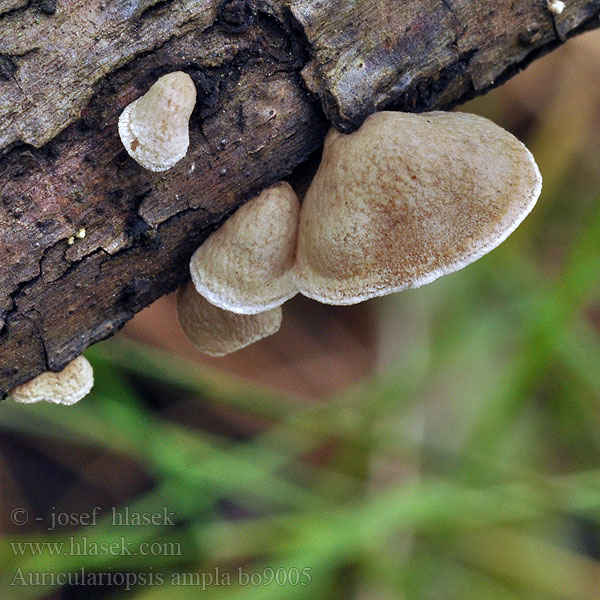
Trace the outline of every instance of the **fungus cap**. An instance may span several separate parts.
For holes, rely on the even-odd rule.
[[[189,143],[189,119],[194,108],[196,100],[196,88],[189,74],[179,71],[162,76],[152,85],[148,92],[127,106],[119,117],[119,134],[122,142],[130,156],[146,169],[157,172],[168,170],[186,155]]]
[[[196,250],[190,262],[190,273],[197,291],[213,304],[223,309],[241,314],[255,314],[269,310],[280,305],[297,293],[292,277],[297,235],[300,206],[298,198],[289,184],[282,182],[266,190],[242,206]]]
[[[340,305],[357,303],[370,298],[430,283],[442,275],[456,271],[481,257],[504,241],[532,209],[541,191],[541,176],[531,153],[512,135],[485,118],[465,113],[436,112],[417,114],[394,112],[379,112],[370,116],[359,130],[347,136],[332,130],[326,138],[322,162],[304,200],[300,218],[294,279],[300,292],[321,302]]]
[[[218,357],[234,352],[275,333],[279,330],[282,320],[282,309],[278,307],[259,314],[247,315],[238,314],[223,310],[210,303],[194,289],[193,282],[189,282],[179,289],[177,296],[177,313],[180,325],[188,338],[200,351],[211,356]]]
[[[57,404],[71,405],[79,401],[91,391],[94,381],[92,367],[85,357],[81,356],[70,362],[61,372],[45,371],[33,379],[18,386],[9,392],[9,396],[18,403],[34,403],[42,401],[46,401]]]

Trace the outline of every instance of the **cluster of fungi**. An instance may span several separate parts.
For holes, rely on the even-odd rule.
[[[241,207],[195,251],[190,262],[191,280],[178,291],[177,314],[184,332],[199,350],[213,356],[224,356],[278,331],[282,320],[282,304],[298,293],[327,304],[346,305],[429,283],[476,260],[503,242],[531,211],[541,191],[541,176],[530,151],[514,136],[483,117],[459,112],[433,112],[417,114],[385,111],[372,114],[355,133],[342,134],[332,129],[326,137],[321,164],[302,202],[288,183],[282,182],[263,191]],[[146,94],[126,107],[119,120],[119,135],[126,150],[141,166],[154,172],[166,171],[186,156],[189,143],[189,120],[196,102],[196,89],[190,76],[176,71],[159,78]],[[22,402],[49,401],[71,405],[90,391],[92,383],[91,366],[81,356],[59,373],[47,372],[11,391],[12,398]]]

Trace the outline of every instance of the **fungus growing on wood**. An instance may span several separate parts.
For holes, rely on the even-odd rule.
[[[189,119],[194,108],[196,100],[196,88],[190,76],[183,72],[173,72],[159,78],[144,95],[127,106],[119,117],[119,134],[122,142],[130,156],[144,168],[157,172],[168,170],[186,155],[189,143]]]
[[[332,129],[326,138],[322,162],[303,202],[300,219],[294,279],[300,293],[325,303],[344,305],[430,283],[442,275],[456,271],[481,257],[504,241],[532,209],[541,191],[541,176],[531,153],[512,135],[485,118],[465,113],[436,112],[417,114],[394,112],[379,112],[370,116],[359,130],[346,136]]]
[[[18,386],[9,392],[9,396],[18,403],[33,403],[45,401],[57,404],[71,405],[79,401],[91,391],[94,381],[92,367],[85,357],[81,356],[70,362],[61,372],[45,371],[33,379]]]
[[[241,314],[257,314],[279,306],[297,293],[292,277],[300,208],[299,200],[289,184],[282,182],[266,190],[242,206],[196,250],[190,262],[190,273],[197,291],[211,303],[222,309]]]
[[[259,314],[243,315],[220,309],[209,302],[197,292],[191,281],[179,289],[177,296],[177,314],[181,327],[194,346],[202,352],[211,356],[219,357],[236,351],[277,332],[281,326],[282,318],[282,311],[280,306]]]

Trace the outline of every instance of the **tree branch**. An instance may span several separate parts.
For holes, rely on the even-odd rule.
[[[185,281],[190,254],[237,206],[263,188],[287,176],[321,145],[330,121],[343,130],[352,131],[372,111],[392,107],[413,111],[445,108],[492,88],[575,33],[600,25],[600,1],[569,0],[563,15],[552,15],[543,0],[489,2],[485,0],[291,0],[284,2],[253,0],[127,0],[111,3],[101,0],[0,0],[0,357],[0,393],[48,368],[59,369],[91,344],[114,333],[139,310]],[[198,85],[198,103],[190,124],[190,150],[186,158],[166,173],[149,173],[132,161],[120,144],[116,126],[120,112],[162,74],[185,69]]]

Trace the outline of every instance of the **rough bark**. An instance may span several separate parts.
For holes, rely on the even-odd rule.
[[[263,188],[287,176],[320,146],[330,123],[345,131],[353,130],[370,112],[391,107],[416,111],[448,107],[499,84],[529,62],[579,32],[599,25],[600,0],[570,0],[561,16],[549,12],[545,0],[405,0],[220,0],[0,0],[0,389],[2,393],[48,368],[59,369],[91,344],[112,334],[140,309],[185,281],[190,254],[237,206]],[[198,85],[198,103],[190,125],[191,144],[188,156],[169,172],[155,174],[144,170],[129,158],[118,140],[116,125],[121,110],[163,73],[185,69]]]

